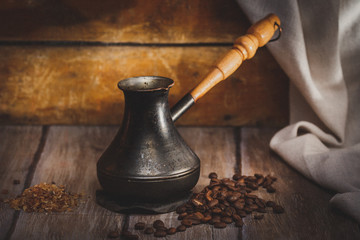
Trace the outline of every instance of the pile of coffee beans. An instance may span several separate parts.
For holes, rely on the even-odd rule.
[[[227,178],[219,179],[216,173],[209,173],[210,180],[210,184],[203,189],[200,193],[194,193],[191,197],[188,202],[178,207],[175,212],[178,214],[178,220],[182,222],[175,228],[173,227],[167,228],[162,220],[156,220],[151,227],[146,227],[146,223],[140,222],[135,224],[134,229],[141,231],[145,234],[152,234],[156,237],[163,237],[174,234],[177,232],[182,232],[195,225],[204,224],[209,224],[214,226],[214,228],[226,228],[228,224],[234,223],[236,227],[241,228],[244,224],[242,219],[248,215],[252,214],[254,219],[258,220],[263,219],[265,213],[270,210],[276,214],[284,213],[284,208],[272,201],[267,201],[251,193],[260,187],[265,188],[270,194],[277,191],[272,185],[277,179],[271,175],[264,176],[261,174],[254,174],[254,176],[246,176],[236,173],[232,179]],[[126,239],[138,239],[138,236],[126,230],[121,233]]]

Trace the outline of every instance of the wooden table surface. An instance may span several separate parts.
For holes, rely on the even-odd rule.
[[[113,230],[120,230],[127,224],[131,230],[137,221],[151,222],[157,219],[163,220],[167,226],[175,226],[179,224],[176,213],[153,215],[128,215],[111,212],[97,205],[95,201],[95,191],[100,188],[96,175],[96,161],[117,132],[117,126],[1,126],[0,132],[0,198],[5,199],[17,196],[26,188],[41,182],[64,184],[70,192],[85,193],[84,202],[72,212],[43,214],[11,210],[6,203],[0,203],[0,239],[106,239],[109,232]],[[328,202],[333,194],[306,179],[269,150],[268,142],[277,129],[261,128],[220,128],[180,127],[179,131],[189,145],[201,159],[201,177],[194,191],[200,191],[208,182],[208,174],[214,170],[221,178],[230,177],[237,171],[245,175],[251,175],[255,173],[271,174],[279,178],[274,185],[278,192],[272,194],[259,190],[254,193],[267,200],[273,200],[285,207],[285,214],[266,213],[262,220],[255,220],[249,215],[244,219],[245,225],[241,230],[232,225],[224,229],[215,229],[210,225],[200,225],[192,227],[185,232],[166,237],[166,239],[340,239],[360,239],[359,224],[330,208]],[[154,237],[139,234],[140,239],[154,239]],[[20,180],[20,184],[12,184],[15,179]]]

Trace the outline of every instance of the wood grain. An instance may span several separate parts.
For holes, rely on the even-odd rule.
[[[12,197],[22,192],[27,182],[31,185],[45,181],[49,182],[54,181],[59,184],[65,184],[70,192],[84,192],[87,197],[80,207],[69,213],[46,214],[17,212],[17,219],[13,220],[14,212],[1,202],[0,209],[0,238],[23,239],[105,239],[110,230],[120,230],[124,224],[124,215],[108,211],[95,203],[95,191],[99,186],[96,176],[95,165],[98,158],[117,132],[118,127],[53,126],[42,128],[38,126],[0,126],[0,190],[5,188],[11,191],[6,197]],[[250,216],[246,216],[244,228],[240,230],[231,225],[224,229],[215,229],[209,225],[194,226],[183,233],[178,233],[169,239],[313,239],[360,239],[360,230],[356,223],[329,208],[328,202],[332,194],[309,181],[286,164],[269,150],[268,143],[276,130],[267,128],[236,128],[180,127],[179,132],[201,160],[201,171],[200,180],[194,191],[200,191],[209,181],[207,177],[210,172],[216,171],[220,178],[230,177],[241,168],[242,174],[251,175],[255,173],[271,174],[279,178],[273,186],[278,190],[274,195],[261,190],[255,193],[264,199],[273,200],[285,207],[285,213],[280,215],[269,213],[261,220],[255,220]],[[131,215],[128,220],[131,232],[135,223],[139,221],[150,223],[157,219],[163,220],[167,226],[177,226],[179,223],[174,213],[156,215]],[[21,181],[19,185],[12,185],[15,178]],[[141,235],[142,239],[153,239],[153,237]],[[6,236],[12,226],[11,235]]]
[[[211,172],[216,171],[220,177],[231,177],[237,167],[236,164],[234,136],[234,132],[232,128],[179,128],[179,131],[183,138],[199,157],[201,161],[201,170],[199,182],[194,188],[194,192],[200,192],[205,186],[209,184],[208,174]],[[233,226],[227,228],[226,231],[213,228],[211,225],[199,225],[189,228],[184,232],[178,233],[173,237],[168,237],[171,239],[214,239],[220,240],[225,239],[237,239],[240,237],[238,229]],[[172,213],[157,215],[131,215],[129,223],[130,231],[137,233],[133,228],[137,222],[146,222],[149,226],[157,219],[164,221],[167,227],[176,227],[181,224],[177,218],[177,214],[173,212]],[[153,239],[152,235],[148,236],[140,233],[141,239]]]
[[[25,185],[26,179],[28,175],[38,147],[40,140],[42,131],[40,126],[30,126],[26,127],[22,126],[0,126],[0,199],[8,199],[13,198],[20,194],[23,190]],[[10,209],[5,204],[0,201],[0,239],[4,239],[6,237],[10,230],[17,217],[14,210]],[[20,180],[19,184],[14,185],[13,180]],[[8,190],[8,194],[5,194],[4,190]]]
[[[177,101],[199,82],[218,58],[227,51],[229,47],[125,47],[121,46],[103,47],[62,47],[58,46],[50,47],[33,46],[25,47],[16,46],[12,47],[0,47],[0,124],[121,124],[124,102],[122,93],[117,89],[116,85],[119,80],[130,77],[144,75],[158,75],[172,78],[175,82],[175,86],[170,91],[169,101],[172,106]],[[251,125],[284,126],[288,120],[288,79],[266,49],[260,49],[256,57],[247,62],[227,80],[220,84],[212,90],[178,121],[179,125],[225,126],[230,125]]]
[[[53,41],[89,41],[112,42],[165,43],[212,42],[231,42],[240,34],[246,30],[249,24],[247,19],[234,0],[215,0],[211,1],[201,0],[178,0],[174,1],[154,0],[150,1],[132,0],[109,0],[103,1],[67,0],[29,1],[21,0],[19,1],[4,1],[0,7],[0,40]]]
[[[349,219],[341,215],[336,213],[329,208],[330,193],[309,181],[289,166],[272,152],[270,152],[268,145],[271,138],[275,132],[274,129],[243,128],[241,132],[242,174],[249,175],[256,173],[270,174],[275,176],[279,179],[273,185],[278,191],[274,194],[270,194],[265,191],[259,191],[258,196],[267,200],[272,200],[282,205],[285,209],[286,213],[278,215],[271,213],[265,215],[263,220],[257,220],[247,217],[243,231],[243,239],[350,239],[360,239],[360,233],[358,225]]]
[[[96,163],[100,155],[110,142],[117,130],[117,127],[74,127],[52,126],[49,131],[46,143],[31,183],[33,185],[43,182],[54,182],[60,185],[65,184],[67,191],[85,194],[84,202],[72,212],[62,213],[51,213],[47,215],[43,213],[31,213],[21,212],[12,237],[14,239],[98,239],[100,238],[105,239],[108,233],[112,230],[121,229],[121,225],[123,220],[123,215],[111,212],[101,207],[95,203],[95,191],[100,188],[96,175]]]

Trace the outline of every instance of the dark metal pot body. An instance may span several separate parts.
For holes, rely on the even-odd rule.
[[[120,81],[118,85],[125,95],[125,111],[122,126],[112,142],[100,158],[97,164],[97,173],[99,181],[105,191],[124,200],[140,202],[166,202],[188,194],[198,181],[200,170],[200,160],[188,146],[178,132],[173,123],[169,109],[168,98],[169,88],[174,84],[171,79],[160,77],[136,77]]]

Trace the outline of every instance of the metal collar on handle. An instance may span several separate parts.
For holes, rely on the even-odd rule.
[[[282,27],[276,22],[274,23],[274,27],[277,26],[278,28],[278,34],[276,38],[270,40],[269,42],[273,42],[278,40],[279,39],[280,39],[282,31]]]

